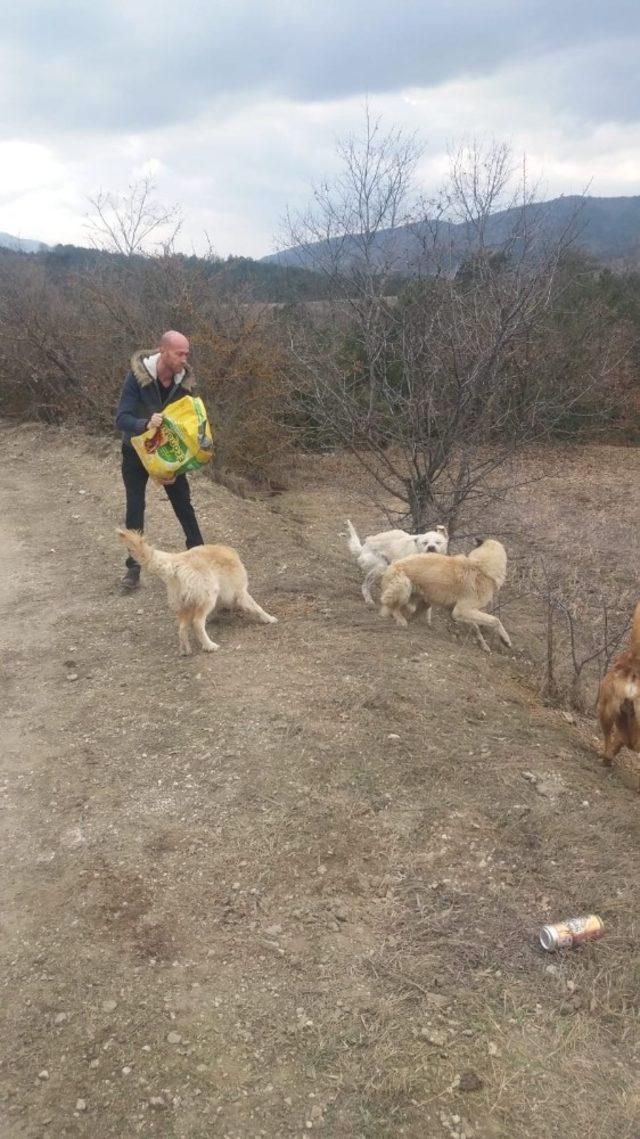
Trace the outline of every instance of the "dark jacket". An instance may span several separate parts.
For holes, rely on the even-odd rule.
[[[146,430],[147,424],[152,414],[163,410],[171,403],[179,399],[185,394],[192,394],[195,389],[195,378],[188,363],[181,377],[175,377],[172,386],[167,389],[153,376],[144,363],[145,358],[156,356],[157,350],[140,350],[134,354],[131,360],[131,369],[125,379],[115,417],[116,427],[123,432],[123,443],[130,446],[131,436],[140,434]]]

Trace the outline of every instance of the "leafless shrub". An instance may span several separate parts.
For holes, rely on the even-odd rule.
[[[269,479],[269,474],[292,444],[292,429],[283,424],[281,412],[290,375],[284,337],[268,306],[249,305],[242,293],[231,299],[219,296],[215,276],[208,273],[207,262],[165,252],[158,257],[108,257],[68,268],[52,258],[35,259],[15,254],[0,257],[0,315],[3,325],[0,370],[4,412],[54,423],[78,424],[96,431],[111,431],[119,392],[133,350],[154,347],[163,329],[178,328],[191,338],[194,370],[215,426],[216,440],[215,475],[234,468],[258,483]]]
[[[513,175],[508,148],[497,144],[464,146],[452,158],[450,182],[430,215],[419,220],[412,199],[412,176],[420,152],[416,142],[396,131],[384,136],[367,115],[363,137],[340,147],[343,169],[335,184],[317,187],[310,211],[288,221],[288,243],[297,245],[304,259],[325,274],[340,312],[348,314],[348,329],[341,335],[335,324],[307,322],[291,328],[292,351],[304,378],[305,411],[314,417],[319,434],[351,449],[385,496],[395,504],[398,521],[409,518],[417,529],[442,520],[454,531],[463,503],[473,499],[477,507],[497,492],[496,472],[503,471],[503,488],[512,484],[510,464],[524,443],[545,436],[563,422],[607,376],[613,363],[607,336],[590,343],[591,351],[580,370],[558,368],[564,362],[565,340],[553,327],[553,314],[570,278],[561,271],[575,235],[574,219],[559,233],[546,229],[544,215],[531,213],[532,195],[524,175],[512,194]],[[416,243],[412,266],[418,276],[395,297],[388,296],[395,272],[407,259],[407,231],[395,231],[411,217]],[[466,248],[452,251],[441,218],[446,205],[448,216],[466,222]],[[489,217],[504,206],[512,207],[511,221],[498,242],[487,240]]]
[[[614,655],[618,652],[628,630],[632,602],[629,590],[614,598],[591,590],[575,569],[570,578],[553,571],[541,560],[531,570],[530,587],[532,596],[542,603],[543,619],[546,627],[543,695],[552,702],[569,704],[581,711],[593,708],[600,681],[608,669]]]
[[[149,241],[153,237],[155,247],[167,251],[172,249],[181,224],[181,211],[177,205],[164,206],[155,197],[155,185],[151,178],[143,178],[131,184],[125,192],[119,194],[109,191],[101,190],[88,198],[93,212],[87,217],[85,228],[92,243],[97,249],[104,249],[129,257],[146,253]]]

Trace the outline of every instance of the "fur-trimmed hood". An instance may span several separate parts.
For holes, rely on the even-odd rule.
[[[130,362],[131,371],[141,389],[154,382],[157,378],[156,366],[159,353],[157,349],[135,351]],[[187,363],[183,371],[174,377],[174,381],[182,387],[186,393],[190,393],[195,389],[196,383],[191,366]]]

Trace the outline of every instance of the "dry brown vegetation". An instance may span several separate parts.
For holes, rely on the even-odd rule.
[[[5,414],[84,427],[99,433],[111,429],[121,387],[133,350],[156,345],[161,332],[169,327],[184,330],[191,340],[194,370],[217,434],[215,469],[218,474],[230,469],[263,481],[283,451],[290,448],[290,434],[282,424],[282,406],[290,384],[290,369],[282,333],[268,306],[247,305],[243,296],[225,297],[207,272],[207,263],[170,254],[152,258],[121,258],[66,264],[63,257],[28,257],[4,251],[0,253],[1,302],[4,341],[0,349],[0,384]]]
[[[640,510],[638,450],[558,447],[526,455],[529,473],[549,476],[514,490],[490,518],[464,520],[469,529],[499,532],[511,555],[511,573],[500,604],[515,650],[486,657],[439,612],[431,629],[418,620],[407,632],[386,625],[362,606],[358,574],[338,533],[347,514],[365,534],[380,523],[354,460],[333,454],[298,460],[287,493],[263,501],[241,500],[202,477],[192,479],[195,502],[207,537],[238,546],[256,593],[281,620],[273,629],[222,618],[216,632],[221,651],[178,662],[161,586],[154,579],[133,599],[115,594],[120,555],[112,530],[122,511],[116,445],[64,430],[4,425],[2,432],[2,653],[4,773],[3,1135],[23,1136],[279,1137],[318,1133],[333,1137],[634,1137],[640,1126],[637,941],[639,912],[637,758],[626,756],[608,773],[601,768],[593,715],[550,708],[541,699],[546,650],[544,606],[533,598],[527,569],[539,555],[566,589],[575,573],[580,606],[602,593],[621,599],[637,584],[637,551],[628,521]],[[601,942],[555,956],[543,954],[535,940],[541,922],[591,910],[601,914],[607,931]],[[176,524],[163,496],[150,498],[148,532],[162,547],[177,548]]]

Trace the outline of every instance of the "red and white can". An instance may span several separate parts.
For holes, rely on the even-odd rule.
[[[600,938],[604,932],[604,924],[597,915],[591,914],[584,916],[569,918],[557,923],[544,925],[541,929],[539,935],[540,943],[543,949],[550,952],[571,947],[584,942]]]

